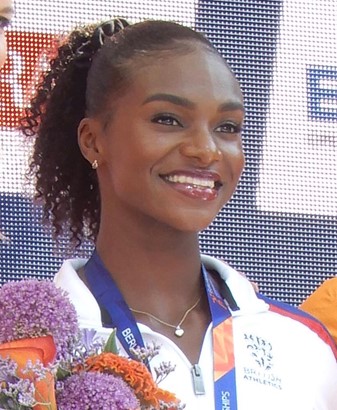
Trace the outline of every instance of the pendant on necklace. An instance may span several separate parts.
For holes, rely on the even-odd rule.
[[[182,337],[184,334],[184,330],[181,328],[179,327],[181,326],[177,326],[174,333],[177,337]]]

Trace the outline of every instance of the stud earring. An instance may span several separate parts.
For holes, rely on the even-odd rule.
[[[93,170],[96,170],[98,167],[98,162],[96,158],[92,163],[91,166]]]

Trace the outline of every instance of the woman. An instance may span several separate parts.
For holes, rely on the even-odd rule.
[[[0,0],[0,68],[2,67],[5,61],[7,54],[7,46],[5,34],[5,29],[9,24],[12,18],[14,13],[13,4],[12,0]]]
[[[211,44],[201,35],[188,28],[170,22],[150,21],[128,26],[124,20],[114,20],[98,25],[75,30],[60,47],[40,85],[22,126],[26,135],[37,135],[31,168],[37,179],[37,197],[45,200],[45,214],[51,218],[57,235],[68,230],[75,242],[80,243],[85,234],[95,241],[96,249],[90,260],[67,260],[54,280],[69,292],[83,327],[95,328],[103,335],[108,335],[112,327],[116,327],[121,349],[127,355],[134,346],[155,342],[162,346],[158,361],[169,361],[177,367],[161,386],[174,392],[191,409],[335,409],[337,401],[337,366],[331,341],[320,325],[296,310],[257,297],[250,283],[227,265],[199,253],[198,232],[207,227],[233,194],[244,166],[241,136],[244,114],[243,98],[237,81],[227,64]]]

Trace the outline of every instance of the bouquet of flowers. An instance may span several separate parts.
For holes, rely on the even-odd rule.
[[[5,284],[0,290],[0,410],[72,410],[146,410],[177,410],[185,408],[175,395],[158,387],[158,383],[174,370],[170,363],[162,363],[159,367],[154,369],[155,380],[145,364],[160,352],[157,345],[134,349],[134,359],[120,356],[117,349],[114,330],[106,342],[98,338],[94,330],[80,330],[75,309],[68,298],[66,293],[48,281],[24,280]]]

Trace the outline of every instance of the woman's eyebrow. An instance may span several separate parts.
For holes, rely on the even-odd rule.
[[[170,94],[162,93],[157,93],[159,94],[154,94],[148,97],[144,100],[143,105],[144,105],[150,102],[157,101],[166,101],[176,105],[191,109],[195,108],[196,104],[185,98]]]
[[[196,104],[189,100],[185,98],[171,94],[163,93],[158,93],[149,96],[144,100],[143,105],[155,101],[164,101],[187,108],[192,109],[196,108]],[[221,103],[218,109],[219,112],[234,111],[239,110],[245,113],[244,105],[240,102],[232,101]]]
[[[243,102],[227,101],[229,102],[224,102],[224,103],[220,105],[218,111],[221,112],[232,111],[236,111],[238,110],[243,112],[244,115],[245,113],[245,109],[243,104],[241,103]]]

